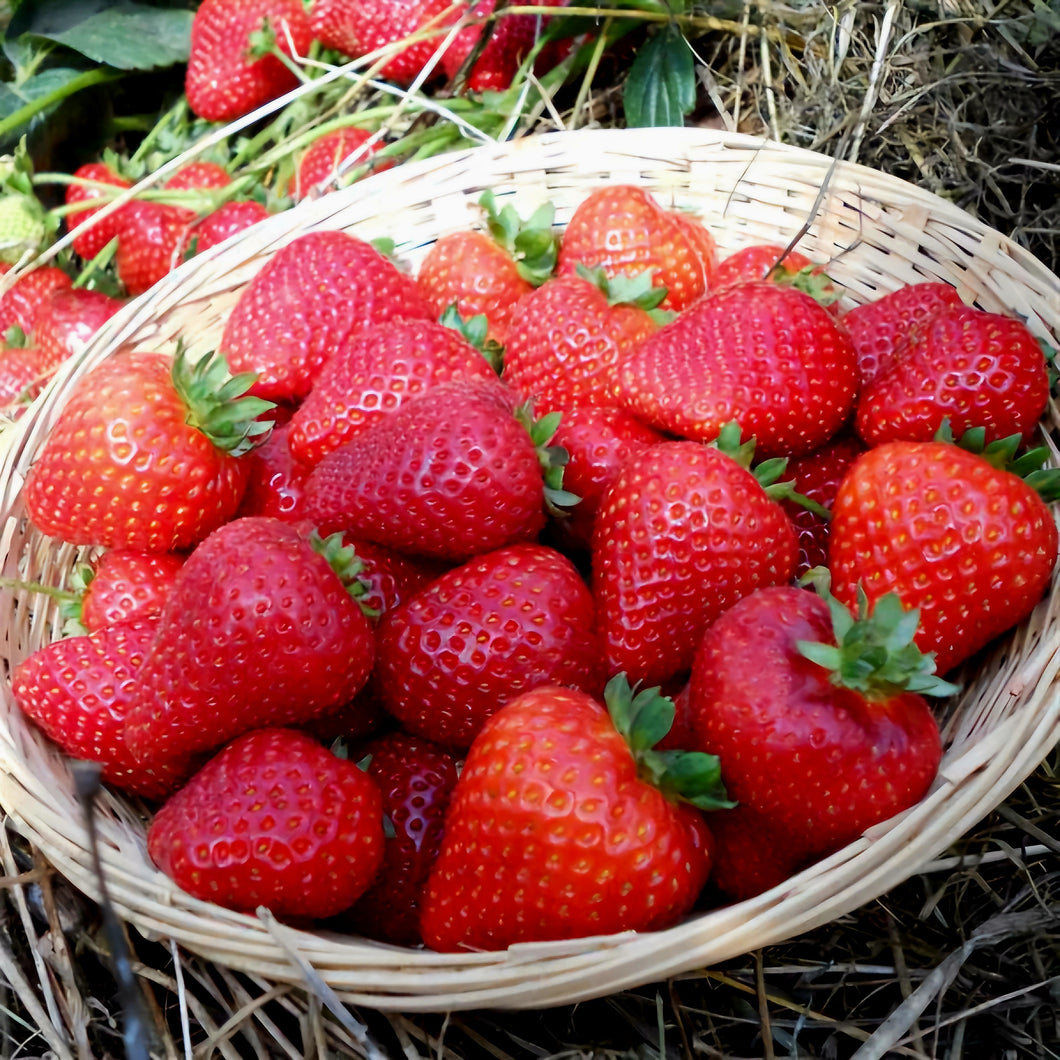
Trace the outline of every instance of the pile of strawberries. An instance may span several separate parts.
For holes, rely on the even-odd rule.
[[[214,354],[198,360],[145,350],[117,353],[82,376],[28,473],[23,496],[30,521],[51,538],[95,549],[65,601],[76,631],[35,651],[12,675],[19,707],[69,755],[98,762],[109,784],[146,800],[150,857],[187,892],[229,907],[445,951],[670,926],[694,909],[757,894],[919,800],[934,782],[943,748],[929,697],[953,695],[952,672],[1029,614],[1047,590],[1057,555],[1054,475],[1033,443],[1050,394],[1050,361],[1021,321],[966,305],[943,283],[912,284],[844,313],[823,267],[782,246],[751,246],[720,259],[708,219],[669,209],[635,186],[611,185],[588,194],[561,232],[546,207],[527,219],[483,196],[484,226],[438,239],[412,276],[370,244],[340,230],[303,234],[276,254],[241,293]]]

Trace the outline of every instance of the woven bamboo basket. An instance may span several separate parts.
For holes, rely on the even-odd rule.
[[[606,182],[636,182],[665,204],[699,211],[726,252],[751,242],[794,240],[812,258],[825,262],[849,305],[868,301],[908,281],[942,279],[983,309],[1018,314],[1042,340],[1060,344],[1060,281],[1029,253],[944,200],[873,170],[745,136],[699,129],[556,133],[407,164],[288,211],[184,265],[109,321],[79,358],[67,364],[25,416],[0,439],[0,553],[4,575],[61,585],[84,552],[43,537],[26,523],[22,495],[24,475],[77,379],[113,352],[131,347],[173,349],[179,338],[198,353],[213,348],[238,292],[276,250],[307,230],[339,228],[369,239],[389,235],[411,268],[439,235],[475,223],[477,198],[488,187],[524,214],[550,199],[562,225],[588,190]],[[937,781],[921,803],[767,893],[747,901],[699,913],[669,930],[511,947],[505,952],[450,955],[396,948],[346,936],[280,927],[269,917],[238,914],[189,897],[153,868],[146,855],[144,807],[109,792],[99,801],[97,828],[109,896],[122,917],[146,936],[179,945],[212,961],[278,983],[306,984],[308,964],[345,1003],[412,1012],[494,1007],[541,1008],[596,997],[713,964],[792,937],[856,909],[909,877],[979,821],[1030,774],[1060,737],[1060,593],[1052,591],[1027,622],[969,668],[964,689],[942,719],[947,749]],[[0,802],[17,828],[43,851],[63,876],[95,899],[99,895],[82,815],[64,758],[18,714],[6,675],[0,691]],[[60,633],[56,608],[27,591],[2,591],[2,648],[6,669]],[[1044,426],[1056,426],[1053,407]]]

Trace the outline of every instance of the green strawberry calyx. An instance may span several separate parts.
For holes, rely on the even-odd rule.
[[[756,444],[755,437],[743,440],[740,426],[735,420],[723,425],[717,437],[708,444],[722,452],[754,475],[766,494],[775,501],[791,501],[827,520],[831,518],[830,510],[816,501],[796,491],[792,480],[781,481],[789,463],[786,457],[769,458],[755,465],[753,461]]]
[[[84,595],[94,575],[91,565],[85,563],[78,563],[71,573],[69,590],[34,581],[22,581],[15,579],[0,578],[0,588],[32,592],[52,599],[58,604],[60,616],[63,620],[62,634],[64,637],[86,635],[90,632],[83,622],[83,610]]]
[[[604,692],[604,701],[616,729],[629,746],[642,779],[656,787],[672,800],[687,802],[703,810],[732,809],[736,804],[729,799],[722,782],[720,762],[717,756],[705,752],[676,750],[657,750],[656,746],[671,729],[676,713],[673,699],[661,694],[659,687],[640,689],[632,688],[624,672],[609,679]]]
[[[962,449],[979,456],[996,469],[1008,472],[1022,479],[1048,503],[1060,500],[1060,468],[1046,466],[1052,455],[1048,447],[1040,446],[1024,449],[1024,438],[1016,433],[989,443],[985,442],[985,429],[978,427],[968,429],[958,438],[954,437],[948,418],[943,420],[933,439],[955,445]]]
[[[267,439],[274,422],[261,416],[275,408],[275,403],[247,394],[257,377],[255,373],[231,374],[224,356],[215,351],[193,361],[181,344],[173,359],[172,379],[175,389],[187,408],[186,422],[206,435],[217,448],[234,456],[242,456]]]
[[[491,238],[511,256],[521,277],[535,287],[541,286],[555,271],[558,258],[559,238],[554,228],[555,208],[550,202],[539,207],[524,220],[510,203],[500,208],[492,191],[487,189],[480,197],[479,204],[485,212],[486,225]]]
[[[644,310],[660,326],[673,320],[677,315],[674,311],[658,309],[670,290],[664,285],[653,285],[654,269],[650,268],[632,275],[623,274],[609,275],[602,266],[588,266],[580,262],[576,267],[577,275],[596,286],[606,298],[609,306],[630,306]]]
[[[502,373],[503,348],[498,342],[488,337],[489,322],[486,314],[480,313],[464,319],[455,302],[443,311],[439,318],[439,323],[456,331],[485,358],[498,376]]]
[[[368,593],[371,587],[363,577],[363,562],[357,554],[355,547],[344,543],[344,535],[340,530],[325,537],[313,529],[308,538],[310,546],[325,559],[342,583],[348,594],[361,608],[368,618],[379,618],[380,612],[374,608],[367,606],[363,599]]]
[[[904,691],[939,697],[950,696],[960,691],[960,687],[944,680],[935,673],[935,652],[923,653],[914,642],[921,616],[918,609],[906,609],[896,593],[888,593],[878,598],[871,607],[862,585],[857,586],[857,614],[852,612],[830,593],[830,573],[823,567],[816,567],[807,572],[798,583],[816,590],[829,607],[835,643],[799,641],[796,646],[802,655],[830,671],[830,679],[833,684],[856,691],[871,701],[884,701]]]
[[[545,503],[549,513],[560,517],[569,514],[569,509],[582,501],[579,496],[563,488],[563,472],[569,460],[569,453],[564,447],[551,444],[560,423],[562,414],[556,411],[534,419],[532,401],[527,401],[515,408],[515,416],[527,430],[535,447],[543,473]]]

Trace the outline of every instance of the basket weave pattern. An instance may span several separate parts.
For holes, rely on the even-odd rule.
[[[1019,314],[1046,343],[1060,345],[1060,281],[1029,253],[945,201],[879,172],[745,136],[669,129],[559,133],[407,164],[275,216],[233,241],[189,261],[110,320],[80,357],[66,364],[31,410],[0,439],[0,553],[3,576],[63,585],[84,551],[46,539],[27,524],[22,496],[24,476],[77,379],[104,358],[131,348],[173,350],[179,338],[195,354],[215,348],[228,311],[249,279],[278,249],[308,230],[340,228],[369,240],[387,235],[411,269],[438,236],[474,224],[478,197],[488,187],[523,214],[550,200],[562,225],[588,191],[605,182],[633,182],[650,190],[664,206],[694,209],[708,223],[724,254],[748,243],[799,240],[799,249],[821,263],[844,292],[845,307],[870,300],[907,282],[941,279],[984,310]],[[545,1007],[599,996],[721,961],[817,927],[869,901],[904,880],[987,814],[1032,772],[1060,736],[1060,618],[1054,590],[1026,623],[963,674],[965,689],[942,721],[946,752],[937,782],[921,803],[780,886],[751,900],[696,915],[668,931],[512,947],[508,952],[454,955],[401,949],[346,936],[298,931],[192,899],[153,868],[146,855],[143,807],[108,792],[99,803],[98,827],[109,894],[120,914],[147,936],[171,940],[209,959],[274,981],[301,983],[306,960],[346,1002],[412,1012],[485,1007]],[[9,675],[0,688],[0,805],[64,876],[91,896],[98,895],[85,829],[65,761],[21,716],[11,697]],[[28,591],[1,590],[3,656],[9,668],[60,633],[58,609]]]

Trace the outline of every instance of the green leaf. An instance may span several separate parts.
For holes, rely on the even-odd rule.
[[[670,24],[648,39],[638,52],[630,68],[624,90],[623,100],[627,123],[634,127],[683,125],[684,117],[694,108],[696,97],[696,81],[693,56],[680,29],[674,24]]]
[[[173,9],[125,0],[39,0],[34,3],[23,3],[8,27],[7,36],[11,38],[27,35],[53,41],[85,56],[96,63],[124,70],[146,70],[166,67],[188,61],[191,25],[194,13],[187,9]]]
[[[45,70],[21,83],[8,82],[0,83],[0,120],[8,117],[27,105],[60,92],[62,88],[82,75],[82,70],[64,67]]]

